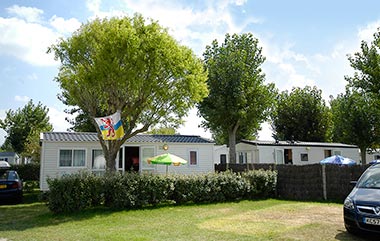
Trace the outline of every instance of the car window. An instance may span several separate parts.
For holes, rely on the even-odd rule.
[[[379,188],[380,190],[380,169],[379,167],[375,167],[367,170],[362,176],[359,181],[357,186],[360,188]]]
[[[8,176],[8,172],[6,171],[0,171],[0,180],[6,180]]]
[[[19,178],[19,177],[16,171],[0,171],[0,180],[9,180],[13,181],[14,180],[18,180]]]

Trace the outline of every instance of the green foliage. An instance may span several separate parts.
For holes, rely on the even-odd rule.
[[[366,162],[366,152],[367,148],[374,148],[380,140],[380,109],[376,102],[374,101],[373,94],[369,93],[362,93],[355,91],[351,91],[347,89],[345,94],[338,95],[336,99],[332,99],[330,103],[334,122],[333,130],[332,132],[334,141],[339,142],[357,145],[360,149],[362,154],[361,158],[364,165]]]
[[[161,127],[159,128],[155,128],[147,132],[149,134],[157,134],[168,135],[172,135],[179,134],[177,133],[175,128],[167,127]]]
[[[59,73],[56,79],[62,90],[60,98],[65,104],[77,107],[90,117],[94,125],[93,117],[109,115],[120,109],[125,131],[125,137],[120,140],[110,141],[108,146],[101,138],[100,141],[105,155],[107,171],[115,171],[115,159],[121,145],[125,140],[138,133],[144,132],[159,123],[166,126],[181,124],[183,118],[193,106],[208,94],[206,80],[207,74],[200,59],[187,47],[181,45],[168,34],[167,30],[152,20],[147,23],[141,15],[136,14],[133,18],[126,17],[118,18],[96,19],[83,25],[69,39],[60,39],[58,44],[51,46],[48,51],[55,53],[55,58],[61,61]],[[95,126],[99,134],[100,130]]]
[[[206,69],[208,70],[209,76],[207,81],[210,91],[209,95],[198,105],[199,113],[205,120],[202,124],[203,127],[210,129],[212,133],[221,136],[224,140],[228,137],[230,149],[230,162],[235,164],[235,152],[236,134],[243,138],[253,136],[259,130],[261,122],[265,121],[272,105],[274,94],[274,87],[272,84],[264,85],[265,76],[262,72],[261,66],[264,62],[265,58],[261,54],[262,50],[258,45],[258,40],[251,35],[253,34],[232,35],[226,34],[224,42],[220,46],[216,39],[213,41],[211,46],[207,46],[203,55]]]
[[[344,120],[340,119],[335,128],[336,134],[342,135],[344,139],[353,138],[346,143],[352,143],[358,145],[361,150],[362,156],[362,160],[365,164],[365,155],[367,148],[374,148],[380,146],[379,116],[380,96],[380,33],[378,29],[374,35],[374,40],[369,44],[363,40],[361,44],[361,50],[353,55],[349,55],[348,59],[355,72],[353,76],[344,76],[348,82],[346,94],[338,97],[336,101],[341,103],[337,105],[336,109],[340,106],[349,105],[354,109],[349,109],[348,120]],[[336,115],[343,115],[339,111]],[[355,132],[348,133],[354,129]],[[342,129],[347,127],[347,131]],[[353,118],[354,114],[358,116]]]
[[[12,170],[16,170],[20,177],[23,181],[39,181],[40,179],[40,164],[38,163],[30,163],[26,164],[16,165],[11,165]]]
[[[210,203],[240,200],[246,198],[265,198],[273,195],[276,184],[277,172],[259,170],[259,171],[254,170],[241,174],[234,173],[230,171],[220,173],[199,175],[171,175],[167,176],[155,175],[141,175],[134,173],[127,173],[123,175],[116,173],[112,175],[98,176],[85,172],[65,176],[55,179],[49,179],[48,207],[53,213],[72,212],[77,211],[101,205],[114,209],[131,209],[140,208],[149,205],[155,205],[170,202],[174,202],[178,205],[186,203]]]
[[[48,108],[39,103],[36,106],[31,99],[23,108],[18,108],[16,111],[12,110],[8,110],[4,119],[0,121],[0,126],[7,134],[3,148],[9,150],[9,148],[24,157],[31,157],[33,161],[39,162],[40,158],[40,147],[39,143],[40,133],[52,130],[52,126],[49,122],[48,112]]]
[[[322,97],[322,91],[314,87],[307,86],[304,88],[293,88],[291,92],[285,91],[279,94],[276,107],[274,112],[272,112],[272,124],[274,131],[274,138],[280,140],[293,140],[319,142],[328,142],[330,138],[331,114]]]
[[[85,209],[91,207],[100,205],[103,201],[103,179],[92,174],[87,172],[80,172],[80,173],[68,175],[65,175],[58,179],[48,179],[47,181],[49,185],[50,190],[48,194],[48,207],[52,212],[57,213],[73,212]]]
[[[242,173],[242,178],[244,178],[247,182],[248,180],[249,186],[247,192],[248,198],[252,199],[253,198],[261,198],[274,197],[275,195],[276,188],[277,182],[277,172],[275,171],[265,171],[261,169],[258,170],[246,172]]]
[[[351,65],[356,71],[352,77],[348,76],[344,76],[349,83],[349,86],[361,90],[368,93],[372,93],[376,95],[379,100],[380,96],[380,54],[379,50],[380,44],[380,33],[378,28],[378,32],[373,35],[374,39],[370,45],[366,42],[362,40],[361,47],[361,51],[357,52],[353,55],[349,55],[348,59]]]

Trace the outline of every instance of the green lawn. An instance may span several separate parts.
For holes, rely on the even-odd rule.
[[[152,208],[142,210],[122,211],[115,211],[100,209],[93,210],[67,215],[53,215],[43,203],[37,203],[13,205],[0,205],[0,240],[151,240],[261,240],[365,240],[351,235],[346,232],[343,225],[342,204],[334,204],[272,200],[264,200],[262,201],[244,201],[233,203],[179,206],[168,206]]]

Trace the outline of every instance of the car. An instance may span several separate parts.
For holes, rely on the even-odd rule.
[[[23,194],[23,188],[22,181],[19,176],[18,174],[15,170],[11,170],[10,166],[4,163],[4,161],[0,161],[0,201],[4,202],[8,202],[13,201],[18,203],[22,202]]]
[[[366,169],[357,181],[350,181],[354,186],[350,193],[344,201],[343,209],[344,215],[344,224],[347,231],[354,234],[363,233],[380,233],[380,163],[375,163]]]

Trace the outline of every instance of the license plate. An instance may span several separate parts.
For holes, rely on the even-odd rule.
[[[0,189],[6,189],[7,187],[7,185],[0,185]]]
[[[380,225],[380,219],[370,218],[364,218],[364,223],[374,225]]]

